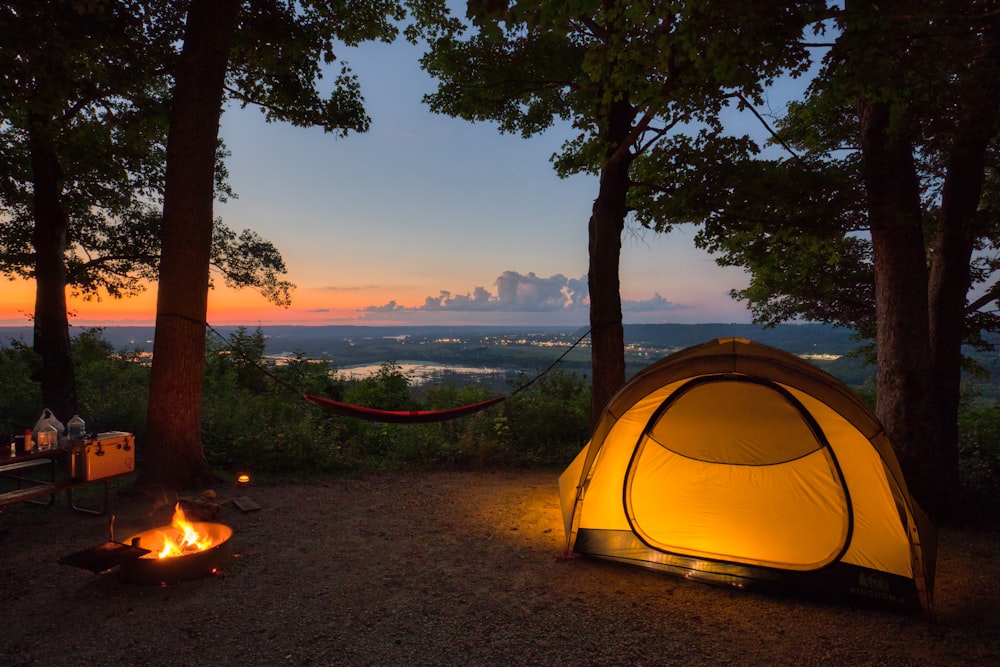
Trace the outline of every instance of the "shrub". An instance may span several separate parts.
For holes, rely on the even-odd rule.
[[[202,439],[206,455],[214,467],[227,470],[249,469],[258,474],[289,475],[380,470],[414,467],[433,468],[546,467],[561,468],[569,463],[589,436],[590,391],[586,375],[552,370],[529,385],[523,376],[513,384],[508,399],[486,410],[454,420],[428,424],[386,424],[337,416],[301,399],[304,392],[363,406],[396,410],[437,410],[480,402],[496,395],[497,390],[487,384],[457,385],[453,376],[446,381],[416,387],[395,362],[388,362],[369,377],[351,381],[338,374],[327,359],[313,360],[300,353],[282,360],[265,358],[262,332],[240,329],[226,341],[210,343],[206,350]],[[140,446],[144,439],[150,368],[141,350],[115,350],[102,336],[103,329],[88,329],[73,338],[80,412],[90,430],[124,430],[134,433]],[[964,497],[980,516],[1000,517],[1000,404],[967,400],[961,418],[960,464]],[[16,434],[33,425],[40,411],[39,359],[28,345],[13,340],[0,348],[0,423],[3,432]]]
[[[116,351],[102,336],[103,329],[87,329],[73,339],[73,354],[76,376],[78,400],[78,412],[86,422],[88,432],[118,430],[134,433],[138,442],[144,441],[146,410],[148,402],[149,366],[141,351],[137,349]]]
[[[519,465],[540,466],[563,466],[569,463],[589,437],[590,429],[589,413],[591,400],[589,386],[585,376],[559,371],[553,371],[543,376],[527,390],[515,393],[504,405],[505,422],[501,425],[510,442],[510,447]]]
[[[468,468],[519,466],[562,466],[570,461],[588,436],[589,387],[585,377],[554,371],[495,407],[463,418],[428,424],[388,424],[336,416],[302,400],[303,392],[322,395],[356,405],[393,410],[436,410],[480,402],[496,395],[490,385],[457,385],[451,380],[415,388],[397,364],[387,361],[374,375],[358,380],[348,380],[338,375],[327,360],[311,360],[300,353],[281,361],[265,358],[262,331],[250,333],[241,328],[224,341],[210,340],[207,350],[203,398],[202,442],[210,464],[226,470],[246,469],[279,475],[392,469],[405,467]],[[80,411],[90,431],[123,430],[134,433],[140,446],[144,438],[150,367],[141,350],[115,350],[102,336],[103,329],[88,329],[73,339]],[[40,363],[31,349],[22,343],[14,342],[0,350],[0,368],[6,377],[0,397],[5,430],[15,433],[33,424],[39,412],[39,388],[33,377]]]
[[[241,327],[223,344],[212,342],[208,348],[203,399],[202,439],[207,458],[215,466],[228,469],[250,469],[278,474],[326,472],[351,467],[338,444],[340,426],[319,410],[302,400],[301,393],[324,393],[331,384],[328,361],[312,361],[299,353],[279,366],[276,360],[264,359],[263,335],[260,329],[250,335]]]
[[[10,435],[21,435],[25,428],[31,428],[40,415],[41,394],[40,387],[35,378],[41,367],[41,360],[30,347],[18,340],[10,340],[8,345],[0,347],[0,422],[0,432]]]
[[[966,515],[996,521],[1000,520],[1000,405],[994,404],[986,407],[964,410],[960,418],[959,460],[961,480],[964,498],[970,509]]]

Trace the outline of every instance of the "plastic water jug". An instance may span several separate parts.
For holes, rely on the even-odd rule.
[[[74,415],[67,423],[67,438],[72,441],[74,440],[78,441],[83,440],[86,432],[86,428],[84,420],[78,415]]]

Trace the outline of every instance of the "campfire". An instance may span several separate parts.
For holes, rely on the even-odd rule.
[[[170,527],[156,529],[132,538],[132,545],[150,549],[150,553],[144,555],[143,558],[171,558],[209,549],[215,544],[212,532],[200,532],[193,523],[188,521],[181,505],[177,502]],[[150,532],[157,535],[153,538],[149,537]],[[204,524],[210,526],[219,524]]]
[[[228,543],[233,531],[225,524],[188,521],[179,502],[175,507],[171,524],[134,535],[128,542],[132,546],[148,551],[139,557],[121,562],[120,574],[127,580],[136,583],[175,583],[205,576],[219,571],[229,557]]]
[[[128,582],[143,584],[171,584],[221,573],[230,556],[230,539],[233,533],[232,528],[224,524],[190,519],[184,508],[193,516],[212,518],[219,512],[224,504],[231,503],[244,512],[259,510],[262,506],[246,496],[239,496],[216,502],[215,491],[205,491],[198,498],[180,497],[175,505],[170,525],[154,528],[134,535],[124,542],[116,541],[114,528],[115,516],[111,515],[109,526],[110,539],[102,544],[70,554],[59,559],[60,563],[100,573],[118,568],[119,575]],[[237,488],[245,488],[249,483],[249,475],[242,474],[237,481]]]

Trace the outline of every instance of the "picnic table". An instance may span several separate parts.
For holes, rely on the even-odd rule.
[[[13,456],[0,452],[0,507],[19,502],[28,502],[50,507],[58,494],[66,492],[68,504],[73,510],[89,514],[102,515],[109,509],[110,481],[127,473],[128,471],[96,479],[81,479],[72,477],[69,464],[70,450],[58,447],[42,451],[35,449],[28,452],[17,451]],[[73,491],[94,484],[103,484],[103,502],[99,508],[82,507],[73,500]]]

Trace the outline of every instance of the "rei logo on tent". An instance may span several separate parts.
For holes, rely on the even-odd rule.
[[[863,588],[881,591],[887,593],[891,591],[891,586],[887,580],[874,574],[863,572],[859,574],[858,584]]]
[[[847,386],[812,364],[775,348],[733,338],[714,341],[676,353],[646,368],[630,380],[605,408],[591,439],[560,477],[560,494],[567,540],[565,550],[657,569],[698,580],[742,587],[768,587],[931,610],[935,545],[930,524],[909,495],[895,452],[874,415]]]

